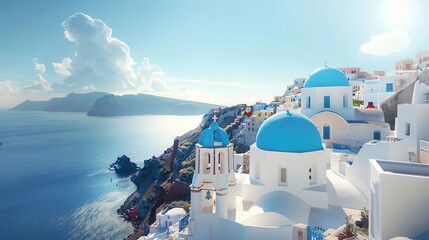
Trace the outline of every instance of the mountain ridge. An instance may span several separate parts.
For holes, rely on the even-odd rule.
[[[223,107],[221,105],[192,101],[170,98],[146,94],[124,95],[120,96],[109,94],[97,99],[92,107],[88,112],[88,116],[108,117],[111,116],[142,115],[202,115],[212,108]]]
[[[110,93],[102,92],[78,93],[68,93],[65,97],[56,97],[49,100],[43,101],[35,101],[27,100],[21,103],[10,109],[10,110],[25,111],[36,111],[59,112],[88,112],[92,106],[95,101],[99,98]]]

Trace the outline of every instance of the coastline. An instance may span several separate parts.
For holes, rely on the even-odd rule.
[[[210,125],[214,113],[212,110],[203,116],[199,126],[176,138],[173,144],[164,153],[157,157],[153,157],[144,161],[144,167],[130,177],[131,180],[137,187],[136,191],[131,194],[117,211],[118,214],[134,226],[134,232],[124,239],[131,240],[138,239],[139,237],[147,234],[149,227],[155,220],[156,213],[160,211],[168,204],[174,202],[179,202],[185,205],[190,202],[190,192],[188,187],[192,180],[195,156],[194,147],[198,142],[202,131]],[[244,109],[243,105],[239,105],[221,109],[218,115],[218,122],[221,127],[225,128],[237,119],[241,119],[244,115]],[[229,131],[234,130],[230,127]]]

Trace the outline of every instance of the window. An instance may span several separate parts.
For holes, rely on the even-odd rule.
[[[209,154],[207,154],[208,158],[208,162],[206,163],[208,163],[206,168],[209,169],[210,169],[211,165],[211,155]]]
[[[222,166],[221,161],[221,153],[219,153],[218,156],[218,168],[221,173],[224,173],[222,172],[221,171],[221,164]]]
[[[309,178],[309,184],[312,185],[317,184],[317,165],[313,164],[312,164],[309,169],[309,174],[308,172]]]
[[[311,108],[311,98],[312,97],[308,96],[307,104],[307,108]]]
[[[280,168],[279,171],[279,185],[287,185],[287,169],[285,168]]]
[[[329,140],[330,138],[330,127],[329,125],[325,125],[324,127],[323,125],[323,140]]]
[[[406,123],[405,126],[405,134],[406,136],[410,136],[410,129],[411,131],[410,123]]]
[[[374,130],[373,136],[374,140],[381,140],[381,132],[377,130],[375,132]]]
[[[386,86],[386,92],[393,92],[393,83],[387,83]]]
[[[343,95],[343,107],[346,108],[348,106],[347,101],[347,96],[345,95]]]
[[[330,96],[324,96],[324,108],[330,108]]]

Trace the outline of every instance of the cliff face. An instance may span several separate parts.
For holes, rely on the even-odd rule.
[[[166,150],[163,155],[146,160],[143,168],[131,177],[131,181],[136,184],[137,190],[130,196],[117,212],[127,220],[133,223],[136,232],[127,239],[136,239],[140,236],[148,233],[148,227],[155,219],[156,213],[162,210],[167,203],[182,201],[181,203],[189,204],[190,199],[189,184],[191,183],[194,170],[195,154],[195,147],[203,130],[209,126],[212,121],[213,111],[209,111],[203,118],[199,126],[179,137],[177,137],[178,143]],[[218,122],[220,126],[224,128],[234,121],[237,117],[242,118],[244,109],[243,105],[225,108],[220,110]]]
[[[203,114],[212,108],[219,107],[219,105],[176,99],[162,97],[144,94],[130,95],[118,96],[111,94],[98,99],[88,112],[88,116],[111,116],[134,115],[198,115]]]
[[[53,98],[47,101],[32,101],[28,100],[12,108],[11,110],[28,111],[40,111],[63,112],[88,112],[96,100],[101,97],[108,94],[103,92],[93,92],[89,93],[71,93],[64,97],[60,98]]]

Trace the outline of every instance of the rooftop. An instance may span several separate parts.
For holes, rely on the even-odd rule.
[[[323,87],[345,87],[350,86],[347,78],[343,72],[336,68],[330,68],[325,66],[317,69],[310,74],[307,78],[304,85],[304,88]]]
[[[429,177],[429,165],[416,163],[406,162],[389,161],[385,160],[375,160],[375,161],[380,167],[384,172],[389,173],[400,174],[417,176],[424,177]]]

